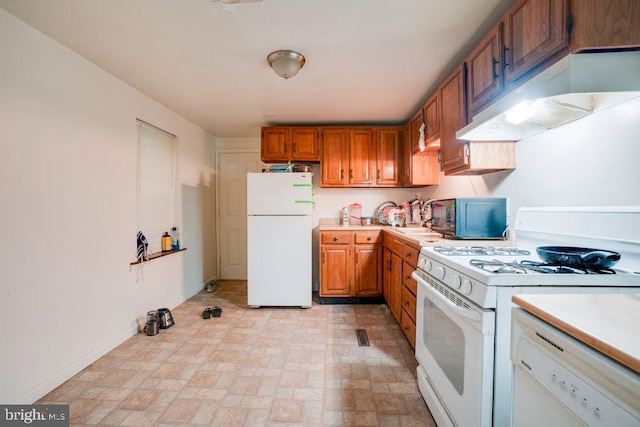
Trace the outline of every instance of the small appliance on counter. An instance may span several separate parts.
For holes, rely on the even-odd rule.
[[[456,239],[504,239],[507,228],[507,215],[506,198],[480,197],[472,198],[454,198],[431,201],[431,212],[432,230],[441,233],[445,238]]]

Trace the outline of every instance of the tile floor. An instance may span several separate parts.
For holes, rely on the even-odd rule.
[[[222,281],[215,292],[198,294],[172,311],[176,325],[152,337],[140,334],[131,338],[44,397],[39,403],[69,403],[72,425],[124,425],[128,426],[197,425],[226,426],[335,425],[436,426],[418,390],[415,373],[416,363],[412,350],[394,319],[384,305],[315,305],[310,309],[286,308],[248,309],[246,302],[246,283],[239,281]],[[202,309],[217,304],[224,309],[220,318],[202,319]],[[366,328],[370,347],[359,347],[355,328]]]

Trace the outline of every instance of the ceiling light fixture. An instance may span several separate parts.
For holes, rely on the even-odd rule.
[[[300,69],[305,65],[305,57],[299,53],[289,50],[279,50],[273,52],[268,55],[267,60],[269,64],[278,75],[286,79],[288,79],[296,75]]]

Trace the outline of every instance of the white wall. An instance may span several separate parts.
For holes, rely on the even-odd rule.
[[[138,323],[148,310],[164,306],[172,308],[203,288],[204,283],[215,274],[215,252],[203,242],[213,241],[213,223],[204,216],[212,208],[214,139],[202,130],[0,9],[0,160],[0,190],[2,229],[0,251],[0,310],[3,320],[0,351],[0,403],[32,403],[137,331]],[[128,269],[135,257],[136,213],[136,117],[178,135],[179,179],[176,218],[187,251],[151,262],[144,267],[144,280],[137,280],[138,268]]]
[[[640,205],[640,97],[617,106],[596,112],[582,119],[517,142],[517,167],[514,171],[498,172],[475,177],[442,177],[440,186],[424,190],[423,196],[429,198],[442,198],[458,196],[489,196],[507,197],[509,201],[510,222],[514,222],[517,208],[525,206],[573,206]]]

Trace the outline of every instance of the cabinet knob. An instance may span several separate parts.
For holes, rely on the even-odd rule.
[[[334,241],[338,241],[338,237],[334,237],[333,240]]]
[[[407,301],[405,301],[404,305],[407,306],[409,306],[409,302]]]
[[[370,237],[371,236],[367,237],[367,241],[371,241],[373,239]]]
[[[409,329],[408,325],[407,327],[406,325],[404,328],[404,331],[408,331]]]

